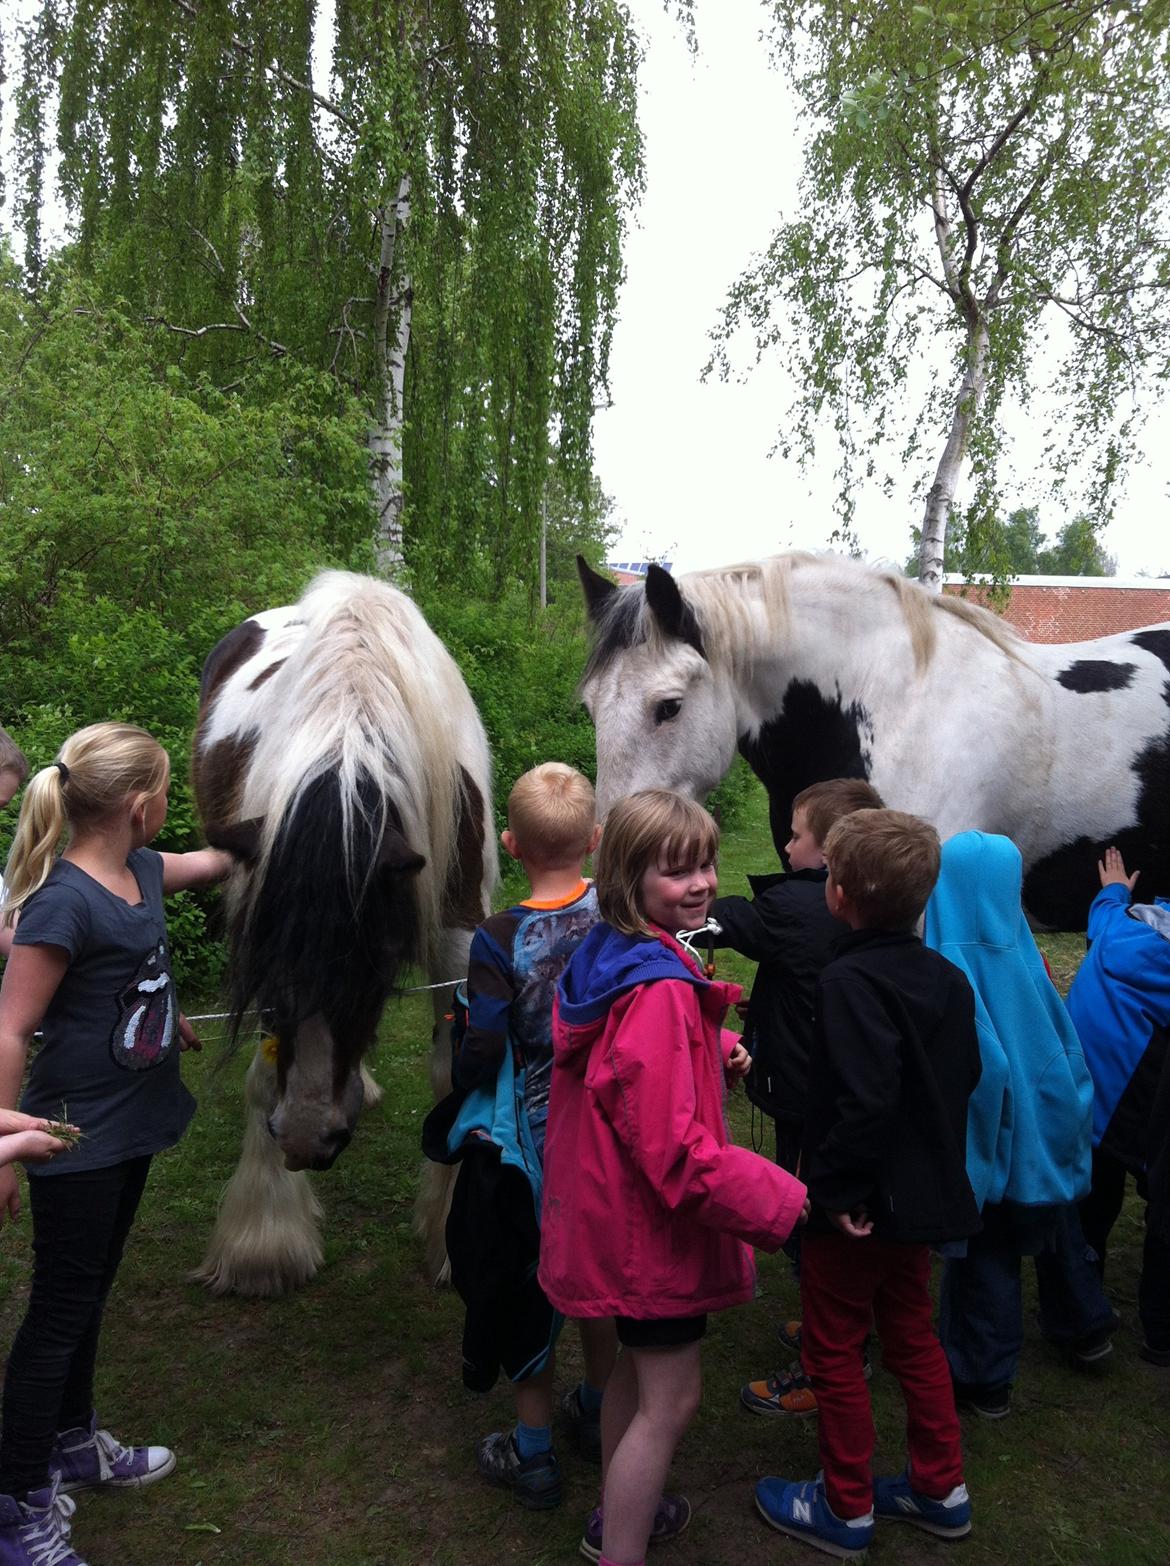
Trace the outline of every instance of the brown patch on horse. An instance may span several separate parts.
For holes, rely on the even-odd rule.
[[[456,928],[475,929],[483,919],[482,886],[485,872],[483,822],[484,796],[467,770],[461,765],[462,797],[453,863],[449,872],[443,900],[443,923]]]
[[[229,678],[260,649],[267,633],[255,620],[250,619],[241,623],[223,637],[212,650],[205,661],[201,675],[200,690],[201,715],[206,710],[214,696]]]
[[[200,748],[197,737],[193,765],[193,779],[196,802],[207,836],[217,827],[223,827],[237,821],[244,778],[255,747],[255,735],[231,735],[206,748]]]
[[[278,671],[288,659],[282,658],[277,660],[265,668],[250,683],[248,689],[253,692],[258,689]]]

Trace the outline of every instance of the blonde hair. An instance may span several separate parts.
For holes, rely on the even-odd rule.
[[[107,722],[88,726],[64,741],[54,762],[35,773],[27,784],[5,873],[7,893],[3,907],[5,924],[13,923],[13,915],[44,883],[56,857],[66,828],[72,832],[110,818],[130,801],[153,799],[167,784],[170,762],[164,747],[145,730],[125,723]]]
[[[522,854],[547,864],[557,865],[583,859],[588,852],[596,821],[596,806],[593,786],[583,774],[562,762],[546,762],[527,771],[514,784],[507,802],[508,823]]]
[[[694,801],[668,790],[646,790],[626,797],[609,812],[595,864],[595,880],[602,920],[626,934],[650,933],[641,900],[642,881],[649,867],[716,858],[719,844],[719,828],[709,813]]]
[[[0,728],[0,774],[11,771],[16,777],[18,785],[24,783],[29,773],[27,758],[5,729]]]
[[[842,777],[815,783],[796,795],[792,803],[792,813],[801,810],[811,836],[822,849],[831,829],[842,816],[861,810],[884,808],[884,802],[874,787],[863,779]]]
[[[852,900],[865,928],[908,930],[914,927],[926,904],[939,874],[940,844],[935,827],[918,817],[888,808],[856,811],[841,818],[831,829],[822,847],[830,878]]]

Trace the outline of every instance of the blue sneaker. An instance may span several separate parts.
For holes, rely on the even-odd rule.
[[[877,1517],[907,1522],[940,1538],[959,1539],[971,1531],[971,1507],[965,1483],[956,1486],[945,1499],[935,1500],[918,1493],[911,1487],[908,1470],[896,1477],[876,1478],[874,1486],[874,1510]]]
[[[860,1518],[847,1520],[836,1517],[827,1501],[821,1476],[815,1480],[795,1482],[773,1477],[764,1478],[757,1483],[755,1495],[757,1509],[768,1524],[779,1531],[805,1542],[827,1554],[853,1561],[863,1560],[874,1535],[873,1511]]]

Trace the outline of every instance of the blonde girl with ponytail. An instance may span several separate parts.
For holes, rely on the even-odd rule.
[[[96,1486],[137,1488],[165,1477],[175,1467],[175,1455],[162,1446],[125,1447],[98,1425],[93,1406],[93,1375],[102,1314],[155,1154],[180,1140],[195,1106],[179,1075],[179,1022],[162,901],[164,894],[219,881],[231,870],[230,856],[213,849],[160,854],[148,846],[165,824],[170,767],[166,750],[144,730],[125,723],[100,723],[81,730],[27,783],[5,877],[4,925],[15,932],[0,994],[0,1111],[15,1108],[34,1032],[42,1035],[19,1106],[25,1114],[59,1120],[63,1104],[83,1135],[75,1146],[28,1171],[35,1260],[28,1310],[8,1357],[0,1435],[0,1566],[29,1566],[48,1555],[56,1566],[85,1566],[69,1542],[70,1491]],[[11,1167],[0,1168],[0,1223],[19,1212],[18,1186]]]

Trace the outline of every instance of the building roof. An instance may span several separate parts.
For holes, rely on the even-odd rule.
[[[1022,576],[1014,580],[1004,618],[1029,640],[1044,643],[1072,643],[1086,641],[1170,620],[1170,578],[1124,578]],[[965,578],[949,573],[944,579],[944,591],[957,592],[964,589]],[[977,602],[987,601],[977,580],[965,588],[966,595]]]

